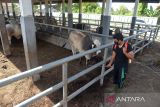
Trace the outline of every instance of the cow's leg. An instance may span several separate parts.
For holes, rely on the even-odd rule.
[[[71,45],[72,53],[74,56],[76,54],[76,50],[73,45]]]
[[[82,56],[79,61],[80,64],[82,64]]]
[[[88,59],[86,59],[86,68],[88,65]]]
[[[88,66],[88,63],[91,58],[91,54],[87,54],[89,55],[85,55],[86,62],[86,66]]]
[[[11,36],[8,36],[9,43],[11,46]]]

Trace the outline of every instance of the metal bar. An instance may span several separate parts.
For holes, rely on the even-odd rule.
[[[143,41],[142,46],[145,44],[147,32],[146,32],[144,36],[144,43]],[[140,53],[142,54],[143,50],[143,48]]]
[[[111,68],[104,72],[103,77],[107,75],[108,73],[112,71],[114,67]]]
[[[149,42],[145,45],[138,49],[133,53],[135,53],[139,52],[139,51],[147,46],[151,43],[153,42],[151,41]]]
[[[105,62],[102,66],[101,75],[100,85],[102,86],[103,84],[103,75],[105,70],[105,66],[106,64]],[[104,61],[104,63],[107,58],[108,53],[108,49],[106,48],[105,47],[103,59]]]
[[[66,86],[68,82],[69,83],[88,73],[92,70],[103,64],[105,62],[101,62],[97,64],[92,67],[89,68],[79,73],[74,76],[69,78],[67,82],[66,78],[67,80],[66,75],[67,77],[67,63],[63,64],[63,82],[60,83],[52,87],[51,87],[48,89],[38,94],[23,102],[18,105],[17,106],[17,107],[24,106],[28,105],[33,102],[33,99],[35,101],[36,100],[51,93],[52,93],[57,90],[61,88],[62,86],[66,88],[62,91],[65,93],[63,94],[66,94],[66,90],[67,92],[66,87],[65,84]],[[64,104],[64,100],[62,103]],[[65,97],[66,95],[63,96]],[[65,99],[66,101],[66,98]]]
[[[145,41],[145,39],[142,39],[142,40],[132,45],[134,47],[139,44]]]
[[[7,0],[5,3],[6,7],[7,17],[10,18],[9,9],[8,10],[8,5]]]
[[[158,36],[159,31],[160,27],[157,28],[156,37],[155,38],[159,37]]]
[[[63,64],[63,82],[60,83],[55,86],[52,87],[34,96],[29,99],[25,102],[23,102],[19,105],[17,105],[17,107],[21,106],[25,106],[33,102],[32,100],[34,100],[34,101],[40,98],[49,94],[49,93],[53,93],[55,91],[59,89],[63,86],[65,86],[65,88],[66,88],[67,83],[69,83],[75,80],[84,75],[88,72],[94,69],[92,67],[90,67],[90,68],[83,71],[79,73],[74,76],[69,78],[68,81],[66,80],[67,78],[66,77],[67,73],[66,75],[67,71],[67,64],[65,64],[67,63]],[[94,68],[95,69],[97,67],[103,64],[103,62],[96,64]],[[65,93],[66,93],[66,89],[65,90],[65,92],[63,91]],[[66,85],[65,83],[66,81]],[[63,95],[65,96],[67,95]],[[48,94],[45,94],[46,93]]]
[[[141,23],[143,24],[134,24],[136,25],[147,26],[156,27],[160,26],[160,25],[156,25],[146,24]],[[127,22],[117,21],[111,21],[111,23],[119,23],[130,24],[132,23]],[[88,22],[88,20],[92,21],[96,19],[86,19],[88,18],[82,20],[87,20]],[[97,20],[95,21],[99,21],[101,20]],[[78,18],[73,18],[76,19]]]
[[[78,95],[86,89],[92,85],[100,79],[101,79],[101,76],[100,74],[99,76],[98,76],[85,85],[70,95],[68,97],[68,101],[69,101]],[[107,74],[113,70],[113,67],[104,72],[103,76],[102,77],[103,77]],[[63,103],[63,101],[60,101],[60,102],[53,106],[54,107],[58,107],[62,105]]]
[[[105,63],[106,62],[102,61],[90,67],[85,70],[84,70],[77,74],[73,76],[68,79],[68,83],[70,83],[75,80],[86,74],[87,74],[98,67]],[[108,58],[107,60],[109,60]]]
[[[156,33],[158,28],[154,30],[153,42],[154,40],[155,42],[156,37]]]
[[[0,82],[0,86],[3,86],[12,82],[16,81],[15,79],[19,80],[20,79],[24,78],[28,76],[42,72],[46,70],[54,67],[65,63],[71,61],[75,59],[77,59],[87,54],[95,52],[101,49],[103,49],[113,45],[113,43],[109,43],[109,44],[104,45],[94,49],[86,51],[87,52],[80,53],[76,55],[67,57],[67,58],[62,59],[51,63],[47,64],[44,65],[22,73],[15,75],[17,76],[12,76],[1,80]],[[61,83],[57,84],[59,86],[54,87],[56,86],[51,87],[49,91],[48,89],[37,95],[32,97],[32,98],[25,101],[19,104],[31,104],[29,103],[34,101],[32,100],[36,100],[41,97],[46,95],[46,93],[50,93],[57,90],[57,87],[59,88],[63,86],[64,85],[62,81]],[[83,91],[97,81],[102,78],[102,75],[100,75],[94,79],[84,86],[75,92],[71,95],[69,96],[71,99]],[[79,72],[79,77],[78,75],[73,78],[74,77],[69,78],[68,81],[69,82],[74,81],[74,78],[79,78],[81,76],[87,74],[83,72],[86,71],[84,70],[80,76],[80,74]],[[130,39],[136,36],[137,35],[133,35],[127,38],[125,38],[125,40]],[[102,64],[106,62],[103,62],[105,61],[101,62],[95,65],[96,67],[101,65]],[[66,71],[66,65],[63,65],[63,71]],[[104,72],[103,75],[105,75],[110,71],[110,70],[111,69],[107,70],[108,72]],[[93,69],[93,67],[89,67],[91,68],[88,68],[88,73],[89,71],[89,70]],[[15,80],[10,80],[10,79],[14,79]],[[7,83],[4,82],[9,82]],[[87,69],[85,70],[87,71]],[[65,73],[64,75],[66,75]],[[66,79],[65,77],[64,79]]]
[[[149,42],[150,41],[152,34],[153,31],[151,30],[149,38]]]
[[[17,105],[15,106],[18,107],[25,107],[32,103],[33,102],[40,98],[48,95],[52,93],[53,92],[57,91],[59,89],[63,86],[63,82],[62,82],[58,83],[58,84],[51,87],[44,91],[40,93],[35,95],[35,96],[32,97]]]
[[[69,101],[75,97],[89,87],[99,80],[101,77],[101,75],[100,75],[96,77],[85,85],[70,95],[68,97],[68,101]]]
[[[5,23],[4,15],[2,14],[2,10],[0,10],[0,38],[3,50],[5,56],[11,55],[10,47],[8,37],[6,28]],[[1,5],[0,8],[1,9],[2,9]]]
[[[66,58],[61,59],[57,61],[46,64],[42,66],[37,67],[27,71],[11,76],[4,79],[0,80],[0,87],[7,85],[11,83],[27,77],[43,72],[55,67],[62,64],[66,62],[69,62],[73,60],[77,59],[86,55],[97,51],[102,49],[106,47],[109,47],[113,45],[113,43],[109,43],[109,44],[104,45],[97,48],[95,48],[91,50],[89,50],[85,52],[70,56]]]
[[[68,94],[67,89],[68,91],[67,86],[68,81],[67,77],[68,79],[67,73],[68,75],[68,65],[69,64],[65,63],[62,65],[63,73],[63,84],[64,82],[63,89],[63,107],[67,107],[67,95],[68,97],[67,92]]]
[[[35,24],[43,25],[55,27],[60,27],[64,29],[76,30],[78,29],[65,27],[60,26],[47,24],[41,23],[39,23],[35,22]],[[96,33],[90,32],[92,31],[79,30],[79,31],[92,34],[95,36],[99,36],[106,37],[106,35]],[[136,29],[129,29],[131,30],[135,30],[136,32]],[[128,28],[127,30],[129,30]],[[141,30],[140,29],[140,31],[141,31]],[[143,32],[144,32],[144,31],[143,30]]]
[[[42,16],[42,1],[41,0],[39,1],[40,5],[40,16]]]

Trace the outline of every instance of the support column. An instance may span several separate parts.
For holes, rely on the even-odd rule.
[[[50,0],[50,19],[52,16],[52,1]]]
[[[23,40],[25,55],[27,67],[27,69],[30,69],[38,66],[37,52],[36,39],[35,31],[36,31],[35,27],[33,14],[32,9],[32,1],[30,0],[19,0],[20,5],[21,17],[21,25]],[[41,77],[37,74],[33,76],[33,80],[36,81]]]
[[[16,19],[15,9],[14,8],[14,4],[12,0],[12,10],[14,19]]]
[[[82,23],[82,0],[79,0],[79,23]]]
[[[4,9],[1,1],[0,2],[1,9],[2,11],[3,16],[4,14]]]
[[[110,17],[111,10],[112,0],[108,0],[106,1],[106,5],[103,15],[103,20],[101,21],[103,21],[102,25],[103,29],[102,34],[106,35],[106,38],[105,36],[103,40],[102,38],[102,44],[106,44],[107,42],[107,41],[109,34],[110,23],[111,15]]]
[[[42,1],[40,1],[40,16],[42,16]]]
[[[63,20],[62,25],[65,26],[66,25],[65,12],[65,0],[63,0],[62,3],[62,22]]]
[[[9,12],[8,5],[7,1],[5,2],[6,6],[7,17],[10,18]]]
[[[104,15],[103,15],[105,7],[105,4],[106,0],[103,0],[102,5],[101,18],[100,26],[102,26],[103,19]]]
[[[0,5],[0,36],[3,50],[5,56],[11,55],[10,46],[9,47],[9,42],[6,29],[4,15],[2,11],[2,5]],[[2,4],[1,0],[0,3]]]
[[[104,16],[103,17],[103,21],[102,25],[103,29],[102,34],[105,35],[106,35],[106,36],[102,38],[102,45],[107,44],[109,33],[110,24],[110,20],[111,16],[110,17],[111,10],[112,0],[107,0],[106,3],[106,5],[105,10],[103,14]],[[106,63],[104,63],[102,67],[101,74],[100,84],[102,87],[104,79],[104,75]],[[104,53],[103,60],[106,62],[108,52],[108,48],[105,48]]]
[[[32,8],[33,17],[35,17],[34,10],[34,5],[33,3]]]
[[[139,0],[136,0],[135,3],[134,9],[133,13],[132,20],[130,28],[133,29],[134,29],[135,26],[137,13]],[[132,30],[130,30],[130,35],[129,33],[130,37],[132,35],[134,31]]]
[[[72,7],[72,0],[68,0],[68,27],[72,28],[73,26],[73,20]]]
[[[49,21],[49,11],[48,0],[45,0],[45,17],[46,17],[45,21],[48,25]]]

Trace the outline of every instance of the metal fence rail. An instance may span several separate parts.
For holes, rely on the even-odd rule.
[[[142,22],[142,24],[138,23],[140,24],[135,24],[135,29],[130,29],[131,23],[126,22],[110,21],[110,28],[113,29],[117,27],[119,27],[122,31],[123,33],[123,31],[138,30],[140,28],[145,28],[143,29],[150,28],[158,28],[156,27],[160,28],[160,25],[143,24]],[[82,23],[90,27],[90,29],[86,31],[89,31],[96,32],[92,29],[95,29],[100,26],[100,20],[92,19],[82,19]],[[59,22],[62,22],[62,17],[53,17],[58,20],[56,21],[60,24],[57,25],[61,26],[61,23]],[[73,23],[76,24],[78,23],[78,18],[73,18]],[[67,21],[68,23],[67,17],[65,23],[66,27],[68,25]],[[40,17],[38,17],[38,19],[44,20],[42,16],[42,18]],[[126,34],[130,34],[128,33],[130,32],[126,33]],[[159,33],[159,28],[158,31]],[[37,18],[36,16],[35,18]],[[97,22],[99,23],[96,23]]]
[[[17,81],[34,75],[39,73],[44,72],[52,68],[54,68],[58,66],[62,66],[62,72],[63,78],[61,82],[39,93],[24,101],[17,105],[15,106],[18,107],[22,107],[27,106],[37,100],[52,93],[61,88],[63,88],[63,97],[62,101],[61,101],[55,105],[54,106],[56,107],[62,105],[66,107],[67,107],[67,102],[69,101],[89,87],[99,80],[100,80],[100,84],[103,85],[103,80],[105,75],[106,75],[113,70],[113,67],[105,71],[105,65],[109,58],[107,58],[107,49],[113,45],[113,41],[112,43],[106,44],[101,46],[84,52],[74,55],[58,60],[29,70],[0,80],[0,87],[5,86]],[[75,60],[89,54],[93,53],[100,50],[105,50],[104,57],[102,61],[95,64],[85,69],[73,76],[69,78],[67,77],[68,73],[68,63],[71,61]],[[76,91],[69,95],[68,96],[68,92],[67,88],[68,84],[85,75],[92,71],[99,66],[102,66],[101,74],[96,77],[92,80]],[[137,49],[135,49],[134,53],[136,53],[138,52],[153,42],[155,37],[156,37],[156,34],[153,34],[152,36],[152,32],[154,32],[158,29],[156,28],[150,28],[152,29],[142,30],[141,30],[135,34],[124,39],[126,42],[126,40],[139,39],[139,37],[143,34],[144,34],[144,38],[139,41],[136,41],[134,44],[134,48],[141,43],[143,43],[141,47]],[[146,33],[150,33],[149,37],[147,39]],[[149,41],[146,43],[143,41],[145,40]],[[70,30],[72,29],[70,28],[66,28]],[[105,37],[107,36],[103,35],[101,36],[105,36]],[[36,24],[38,24],[37,22]]]

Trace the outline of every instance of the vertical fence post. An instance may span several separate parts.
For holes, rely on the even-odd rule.
[[[139,31],[139,27],[138,26],[136,33],[136,38],[135,43],[134,52],[135,52],[137,47],[136,43],[138,42],[139,37],[138,33],[139,33],[138,29]]]
[[[151,40],[151,36],[152,36],[153,29],[151,29],[149,37],[149,42]]]
[[[148,41],[149,43],[152,35],[153,29],[150,30],[150,33]],[[147,45],[147,48],[149,48],[149,45]]]
[[[103,75],[105,71],[105,68],[107,56],[108,52],[108,48],[105,48],[104,52],[104,56],[103,59],[105,62],[102,66],[101,74],[100,85],[101,87],[103,85],[104,77],[104,75]]]
[[[157,26],[156,38],[155,36],[156,39],[158,37],[159,29],[160,31],[160,26]]]
[[[144,35],[144,40],[146,40],[147,30]],[[143,48],[140,52],[141,55],[143,52]],[[143,41],[142,46],[145,44],[145,41]]]
[[[67,74],[68,70],[68,63],[64,63],[62,66],[63,74],[63,107],[67,107],[67,88],[68,78],[67,80],[68,77],[67,76],[68,72]]]
[[[123,31],[124,25],[124,23],[122,23],[122,27],[121,31]]]
[[[156,33],[158,28],[154,28],[153,40],[153,43],[155,41],[156,37]]]

